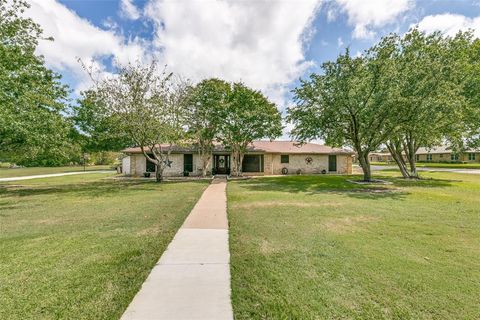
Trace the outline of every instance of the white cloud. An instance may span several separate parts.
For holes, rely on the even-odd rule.
[[[375,34],[375,28],[379,28],[385,25],[390,24],[398,20],[399,16],[409,10],[415,5],[413,0],[359,0],[336,0],[342,12],[346,13],[348,17],[348,24],[354,27],[352,36],[359,39],[372,38]]]
[[[337,43],[338,47],[342,47],[344,44],[344,43],[341,37],[340,36],[337,40]]]
[[[419,29],[426,32],[430,33],[436,31],[440,31],[445,34],[449,36],[454,36],[459,30],[465,31],[469,29],[473,30],[476,37],[480,37],[480,16],[474,18],[470,18],[462,15],[456,14],[447,13],[443,14],[435,15],[430,15],[423,18],[418,24]]]
[[[99,68],[104,68],[101,61],[105,58],[114,58],[121,63],[138,60],[146,60],[154,54],[159,63],[168,65],[170,70],[194,81],[209,77],[219,77],[229,81],[242,81],[253,88],[261,90],[282,108],[284,107],[289,84],[300,76],[313,62],[306,61],[304,53],[315,30],[312,25],[313,20],[322,0],[280,1],[223,1],[219,0],[203,1],[191,1],[149,0],[141,13],[131,0],[123,0],[120,4],[121,14],[133,19],[138,17],[153,22],[155,33],[152,41],[136,38],[127,39],[119,33],[114,21],[103,21],[108,30],[99,28],[55,0],[31,0],[32,5],[28,14],[43,27],[45,36],[54,36],[55,42],[42,41],[38,48],[38,52],[44,55],[48,65],[62,73],[66,71],[78,78],[79,84],[77,89],[86,87],[86,74],[78,62],[77,57],[85,61],[96,60]]]
[[[327,13],[327,22],[332,22],[336,20],[337,14],[336,10],[333,8],[328,8]]]
[[[55,0],[30,0],[31,8],[27,11],[28,15],[41,25],[45,36],[52,36],[56,41],[41,41],[37,49],[39,54],[45,55],[46,64],[60,72],[68,71],[72,73],[80,83],[77,89],[84,88],[88,77],[77,60],[82,59],[85,63],[95,59],[99,69],[105,68],[98,60],[111,57],[122,63],[145,58],[145,43],[138,39],[126,39],[110,30],[104,30],[95,26]]]
[[[311,63],[305,60],[304,47],[313,33],[311,23],[320,4],[319,0],[285,1],[175,1],[152,0],[146,6],[145,13],[156,25],[155,46],[161,50],[161,61],[165,63],[174,71],[190,78],[195,81],[207,77],[218,77],[231,81],[243,81],[252,88],[260,89],[276,102],[284,104],[283,96],[287,91],[286,86],[303,73]]]
[[[134,5],[132,0],[121,0],[120,5],[120,12],[121,16],[127,18],[127,19],[136,20],[140,18],[141,14],[140,15],[140,10]]]

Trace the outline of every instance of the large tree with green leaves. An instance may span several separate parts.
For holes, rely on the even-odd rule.
[[[260,91],[253,90],[241,83],[233,83],[226,107],[222,111],[221,116],[219,140],[227,147],[231,149],[232,157],[232,166],[231,175],[238,176],[242,174],[242,169],[243,157],[248,147],[255,139],[268,138],[272,139],[280,136],[282,131],[281,116],[274,103],[270,102]]]
[[[140,147],[145,157],[156,166],[156,181],[160,183],[163,179],[163,172],[166,166],[170,166],[170,154],[173,146],[185,143],[188,110],[187,109],[187,100],[189,87],[185,82],[158,68],[156,62],[147,65],[139,64],[130,64],[119,66],[115,75],[95,82],[94,95],[96,107],[104,119],[114,119],[117,132],[109,131],[115,135],[125,133],[135,145]]]
[[[464,130],[460,131],[464,134],[459,141],[463,143],[463,147],[476,148],[480,148],[480,39],[472,37],[471,33],[457,35],[453,42],[457,48],[456,52],[461,52],[459,59],[463,59],[465,62],[462,69],[463,79],[463,93],[466,103],[463,115]]]
[[[465,100],[462,93],[464,77],[463,73],[465,60],[462,56],[464,51],[463,47],[468,44],[467,34],[459,34],[458,38],[454,39],[443,36],[439,33],[427,34],[421,32],[416,29],[412,29],[406,34],[402,38],[398,37],[396,43],[396,53],[391,60],[393,68],[391,76],[395,79],[395,83],[387,88],[390,93],[391,105],[396,109],[395,118],[400,120],[398,130],[388,140],[386,144],[404,177],[409,178],[418,178],[415,155],[420,147],[431,147],[442,144],[447,138],[459,140],[464,128],[462,119],[465,113]]]
[[[211,78],[213,79],[206,79],[200,82],[191,90],[188,101],[189,107],[189,114],[188,123],[190,135],[198,149],[199,154],[202,160],[202,175],[207,176],[207,169],[211,161],[212,153],[214,147],[214,143],[218,138],[220,132],[221,124],[223,120],[222,114],[227,107],[228,100],[231,92],[231,87],[229,83],[219,79]]]
[[[69,138],[73,124],[61,115],[65,111],[67,99],[67,89],[60,81],[60,76],[45,67],[43,58],[34,54],[39,40],[46,41],[51,39],[42,39],[42,29],[32,20],[23,16],[23,12],[29,7],[27,2],[19,0],[0,0],[0,155],[3,159],[28,164],[35,162],[44,162],[48,164],[60,164],[69,160],[70,154],[73,150]]]
[[[361,56],[351,57],[348,50],[339,56],[336,61],[327,62],[322,65],[323,74],[312,74],[308,80],[302,80],[301,85],[294,90],[296,106],[289,108],[287,120],[295,125],[290,135],[301,141],[305,141],[318,138],[324,139],[328,144],[336,146],[348,146],[354,149],[364,173],[364,181],[371,181],[371,175],[370,164],[368,154],[378,148],[396,128],[396,121],[392,121],[395,115],[393,109],[389,103],[387,87],[392,84],[390,59],[394,53],[395,36],[391,36],[384,39]]]
[[[88,90],[81,93],[81,97],[77,100],[77,104],[72,108],[73,114],[72,118],[79,131],[78,141],[82,147],[83,151],[89,153],[94,152],[115,151],[119,151],[132,144],[132,138],[124,131],[118,131],[120,119],[117,114],[106,112],[106,106],[102,105],[102,101],[98,98],[96,90]]]

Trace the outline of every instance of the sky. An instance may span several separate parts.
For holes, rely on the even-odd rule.
[[[45,37],[54,37],[54,41],[41,41],[37,50],[39,54],[43,55],[48,66],[62,75],[62,81],[70,86],[72,99],[76,98],[81,91],[89,88],[93,84],[78,59],[108,75],[118,65],[133,62],[147,63],[153,59],[166,66],[169,70],[195,82],[205,78],[216,77],[231,81],[243,81],[246,85],[262,91],[283,112],[293,103],[291,90],[303,79],[313,72],[321,72],[321,63],[334,59],[348,47],[353,55],[357,55],[378,41],[382,36],[392,32],[402,34],[415,25],[427,32],[440,31],[452,36],[460,30],[473,29],[476,36],[480,37],[480,0],[269,0],[46,0],[28,0],[32,7],[25,13],[43,27]]]

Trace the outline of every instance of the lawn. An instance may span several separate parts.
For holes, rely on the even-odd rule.
[[[441,168],[462,169],[480,169],[480,163],[435,163],[431,162],[433,163],[415,163],[418,168],[426,167],[424,168]],[[371,165],[380,166],[397,166],[395,162],[372,162]]]
[[[7,168],[0,168],[0,178],[14,177],[34,175],[62,173],[80,171],[84,171],[84,166],[66,166],[64,167],[36,167],[14,168],[15,169]],[[86,166],[85,169],[86,171],[109,170],[113,170],[112,166],[106,165],[97,165],[93,166]]]
[[[0,319],[118,319],[126,308],[207,185],[204,181],[159,184],[147,181],[120,181],[111,179],[112,174],[94,174],[40,179],[0,184]]]
[[[404,181],[393,177],[396,173],[383,173],[392,185],[354,185],[341,176],[304,176],[272,177],[228,182],[228,208],[230,232],[233,307],[236,319],[478,319],[480,308],[478,301],[480,294],[480,176],[461,174],[424,172],[424,181]]]

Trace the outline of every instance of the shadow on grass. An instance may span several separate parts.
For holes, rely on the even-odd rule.
[[[38,195],[59,194],[75,194],[84,197],[101,197],[115,195],[119,192],[125,192],[131,190],[139,190],[150,191],[157,190],[161,191],[162,187],[172,184],[176,184],[178,182],[167,182],[157,183],[153,181],[135,181],[103,180],[80,183],[61,184],[49,185],[6,185],[0,186],[0,196],[10,196],[25,197]],[[203,183],[200,181],[191,181],[194,183]]]
[[[352,178],[352,176],[317,176],[290,176],[282,177],[262,178],[240,181],[241,186],[247,190],[260,192],[265,191],[274,191],[292,193],[321,194],[342,194],[353,198],[374,200],[387,198],[401,200],[411,193],[404,188],[406,187],[446,187],[451,185],[451,180],[432,179],[412,181],[389,177],[381,177],[382,180],[386,180],[393,183],[389,185],[375,184],[376,183],[362,185],[353,183],[347,180]],[[354,179],[359,177],[355,175]]]
[[[447,187],[451,186],[453,182],[461,182],[461,180],[438,179],[430,178],[413,179],[393,178],[385,178],[392,182],[394,186],[403,187],[413,187],[436,188],[440,188]]]

